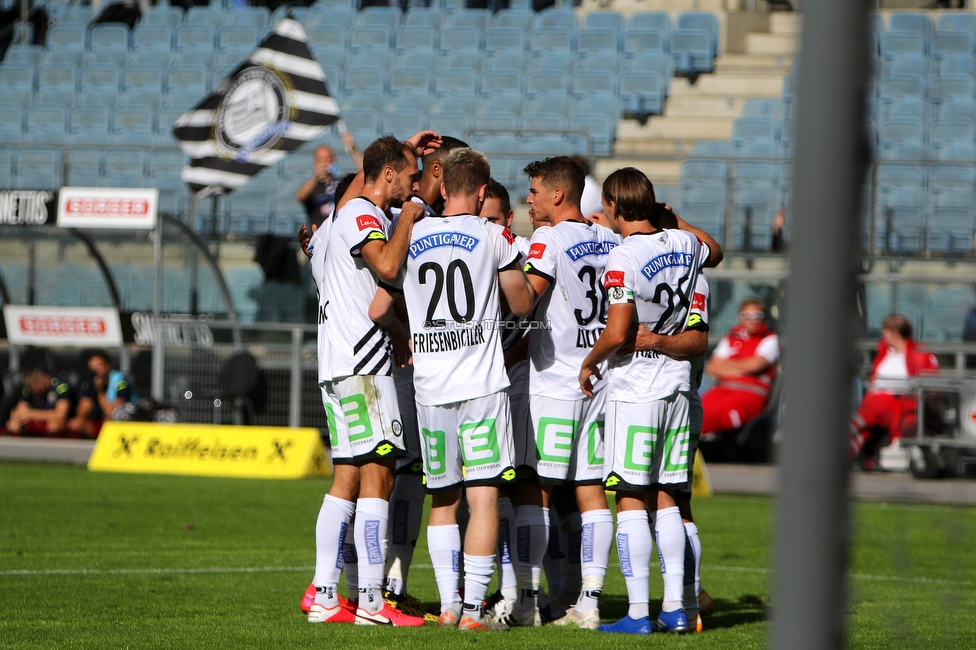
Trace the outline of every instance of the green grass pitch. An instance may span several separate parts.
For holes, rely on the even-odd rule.
[[[298,610],[299,600],[312,575],[314,521],[327,481],[271,481],[92,473],[77,467],[0,462],[0,648],[30,648],[382,648],[578,648],[766,648],[769,627],[772,499],[724,495],[696,500],[695,510],[704,545],[703,583],[716,600],[716,612],[705,620],[706,631],[701,635],[631,637],[549,627],[479,635],[435,628],[400,629],[308,624]],[[862,503],[854,506],[851,556],[849,646],[853,648],[976,648],[976,508]],[[438,601],[424,538],[421,534],[410,578],[410,591],[426,603]],[[626,593],[614,554],[601,606],[602,617],[612,621],[626,612]],[[651,591],[653,614],[662,588],[652,566]]]

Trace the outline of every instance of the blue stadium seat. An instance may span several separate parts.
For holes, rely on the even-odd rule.
[[[579,55],[587,57],[600,54],[615,54],[619,52],[621,48],[620,43],[620,33],[612,30],[590,29],[578,31],[576,38],[576,50]]]
[[[591,96],[573,102],[570,115],[576,115],[591,114],[595,113],[609,116],[615,123],[621,116],[621,103],[619,99],[615,97]]]
[[[408,137],[426,128],[427,120],[426,114],[419,110],[411,110],[391,110],[385,113],[383,118],[382,131],[385,133],[391,133],[401,138]]]
[[[976,207],[976,195],[974,191],[976,187],[976,167],[971,164],[937,163],[931,168],[928,186],[930,203],[933,208],[956,208],[970,210]]]
[[[905,158],[924,157],[924,125],[920,120],[912,119],[891,119],[880,122],[879,141],[882,157],[889,158]]]
[[[551,53],[567,53],[572,51],[573,47],[573,33],[569,29],[557,27],[551,28],[543,28],[533,29],[529,38],[529,48],[532,54],[536,56]]]
[[[581,131],[587,133],[590,139],[590,153],[599,156],[607,156],[612,154],[613,144],[615,138],[616,118],[603,113],[579,113],[570,118],[568,126],[569,130]]]
[[[26,115],[26,131],[28,141],[35,143],[62,143],[65,137],[65,128],[67,111],[64,106],[53,104],[32,104]]]
[[[526,93],[529,98],[539,97],[558,96],[566,97],[569,87],[569,75],[559,70],[553,70],[543,71],[531,71],[526,75],[525,88]]]
[[[66,90],[75,91],[77,87],[77,69],[74,65],[61,63],[44,63],[37,71],[37,91],[50,90]]]
[[[438,133],[447,134],[463,139],[466,131],[473,125],[473,119],[471,114],[467,112],[455,111],[440,111],[442,112],[430,113],[428,121],[428,128]]]
[[[225,11],[218,6],[192,6],[186,13],[183,27],[190,25],[203,25],[211,27],[213,32],[223,26],[227,16],[230,12]]]
[[[485,70],[485,59],[481,52],[475,51],[461,51],[450,53],[442,57],[437,68],[442,69],[452,68],[469,69],[475,71],[480,75]]]
[[[48,30],[46,37],[46,46],[49,51],[59,50],[64,51],[84,51],[86,44],[86,28],[84,25],[70,24],[57,24]]]
[[[535,17],[535,13],[510,8],[500,10],[493,15],[491,22],[491,28],[512,28],[519,29],[526,34],[532,30],[534,25]]]
[[[503,130],[514,131],[518,129],[520,119],[518,115],[512,112],[502,111],[497,112],[483,112],[476,115],[474,121],[474,129],[479,130]]]
[[[897,32],[915,33],[922,37],[927,51],[928,45],[931,40],[932,34],[932,22],[928,15],[924,13],[904,12],[895,12],[890,17],[888,23],[888,33]]]
[[[653,71],[635,72],[623,73],[620,78],[618,95],[624,103],[624,110],[628,113],[640,116],[662,113],[666,86],[666,82],[658,72]]]
[[[12,148],[0,146],[0,187],[8,188],[13,186],[13,163],[14,157]],[[2,111],[2,104],[0,104],[0,111]],[[3,125],[0,125],[1,130]]]
[[[118,51],[124,51],[129,49],[129,30],[126,25],[118,23],[93,24],[89,32],[89,42],[88,46],[91,51],[113,50]]]
[[[926,93],[926,82],[924,78],[919,75],[896,75],[884,78],[881,83],[880,96],[882,101],[886,101],[890,98],[905,96],[909,96],[924,97]]]
[[[511,52],[521,52],[525,50],[527,37],[525,32],[517,28],[509,27],[492,27],[484,32],[483,45],[484,52],[489,56],[494,56],[502,53]]]
[[[575,97],[580,98],[592,95],[602,95],[613,96],[616,92],[615,77],[602,71],[582,71],[573,75],[573,79],[572,92]]]
[[[121,187],[137,187],[146,183],[144,178],[146,167],[146,154],[139,150],[129,148],[125,149],[107,149],[104,154],[103,179],[108,183]]]
[[[736,119],[733,125],[732,141],[737,146],[757,141],[771,142],[777,140],[779,129],[778,121],[772,117],[743,117]]]
[[[633,29],[626,31],[623,35],[623,52],[628,56],[637,56],[646,52],[667,52],[669,45],[669,39],[667,33],[657,30],[640,30]]]
[[[473,116],[479,111],[479,107],[483,104],[484,99],[474,95],[452,96],[438,96],[435,94],[434,101],[431,107],[431,112],[450,111],[459,111],[468,113]]]
[[[656,72],[661,75],[665,85],[664,92],[667,93],[667,83],[674,75],[674,60],[668,54],[654,53],[644,53],[629,60],[625,68],[626,71],[640,72],[651,71]]]
[[[490,11],[486,9],[465,9],[444,16],[443,20],[442,27],[448,27],[455,28],[459,27],[472,28],[476,30],[480,33],[489,27],[491,21],[492,15]]]
[[[371,142],[379,135],[381,123],[380,116],[374,111],[364,109],[343,116],[344,123],[349,131],[355,138],[359,142]]]
[[[928,120],[931,105],[922,97],[910,97],[893,97],[890,101],[880,105],[879,117],[884,120],[889,119],[902,119],[909,118],[918,119],[924,122]]]
[[[113,92],[117,94],[121,83],[121,71],[118,66],[103,64],[85,65],[80,71],[79,88],[82,92],[87,91],[94,91]]]
[[[712,57],[717,56],[718,30],[718,22],[715,14],[708,12],[686,12],[679,15],[676,24],[676,30],[680,31],[689,30],[703,30],[709,35]]]
[[[437,45],[438,39],[437,31],[434,27],[420,25],[422,26],[405,26],[398,29],[394,35],[394,48],[399,52],[403,52],[415,50],[433,51]]]
[[[631,15],[628,24],[628,28],[634,30],[658,30],[664,32],[665,36],[671,30],[670,17],[667,12],[659,11],[653,12],[638,12]]]
[[[155,123],[156,125],[156,136],[157,142],[175,144],[175,140],[173,140],[171,135],[173,126],[176,120],[185,112],[185,108],[169,107],[165,106],[157,111]]]
[[[884,75],[916,74],[924,77],[929,75],[933,67],[933,62],[926,55],[915,53],[892,57],[884,61]]]
[[[421,67],[427,69],[433,74],[439,68],[440,54],[439,48],[432,52],[414,51],[399,54],[391,60],[390,68],[405,67]]]
[[[342,102],[341,107],[344,116],[348,111],[369,110],[381,115],[386,111],[389,106],[389,98],[385,95],[370,95],[356,94],[348,97]]]
[[[515,114],[520,117],[525,113],[525,102],[521,94],[496,94],[481,97],[478,102],[477,113],[492,112],[510,112]]]
[[[624,71],[624,60],[617,54],[594,54],[583,59],[581,63],[581,70],[584,71],[609,73],[616,76],[620,74]]]
[[[43,46],[27,44],[25,45],[15,41],[8,49],[4,58],[5,64],[16,63],[28,63],[36,68],[41,62],[46,52]]]
[[[256,47],[259,37],[259,32],[257,28],[249,25],[228,25],[221,28],[217,34],[217,49],[223,52],[243,52],[248,53]]]
[[[567,127],[567,119],[562,113],[538,112],[536,113],[527,113],[521,119],[519,127],[523,131],[564,131]]]
[[[395,68],[389,74],[389,90],[391,95],[412,94],[420,94],[427,95],[430,90],[431,84],[431,74],[429,70],[422,68]]]
[[[208,24],[183,24],[175,31],[175,48],[177,52],[184,53],[205,53],[212,54],[215,46],[215,29]]]
[[[150,178],[155,180],[165,176],[179,176],[181,170],[187,161],[187,157],[181,150],[174,148],[158,148],[150,151],[148,157],[148,173]]]
[[[949,254],[972,253],[976,224],[973,209],[947,208],[936,208],[931,215],[927,230],[927,247],[929,251]]]
[[[440,30],[442,23],[442,15],[439,9],[435,7],[413,7],[404,14],[403,24],[406,26],[425,26],[430,27],[436,30]]]
[[[496,70],[490,70],[481,74],[480,81],[480,89],[482,96],[489,97],[496,95],[519,95],[522,91],[523,79],[523,75],[521,71],[512,69],[511,70],[500,69]]]
[[[154,132],[153,125],[155,114],[154,108],[147,106],[138,106],[133,105],[118,107],[113,114],[111,135],[114,142],[122,144],[135,144],[148,145],[154,142]]]
[[[677,71],[692,75],[712,71],[714,55],[710,34],[703,30],[697,29],[679,29],[670,33],[669,49],[674,58]]]
[[[522,52],[504,52],[487,59],[488,69],[511,69],[523,71],[528,69],[528,57],[526,53]]]
[[[89,187],[98,186],[102,165],[102,151],[96,147],[86,147],[72,146],[66,155],[67,175],[64,182],[68,185],[79,187]]]
[[[621,34],[624,30],[626,25],[626,19],[622,13],[615,11],[596,11],[586,14],[584,20],[584,29],[609,29]]]
[[[0,103],[0,141],[8,143],[16,143],[20,142],[23,136],[24,122],[24,110],[19,104],[6,103]],[[6,99],[6,93],[4,93],[4,99]]]
[[[383,95],[386,91],[386,70],[377,66],[356,66],[345,69],[343,88],[346,94],[364,94]]]
[[[742,117],[770,117],[776,119],[781,119],[784,115],[783,105],[780,99],[758,98],[754,98],[746,100],[742,113]]]
[[[976,124],[969,120],[952,120],[936,119],[929,123],[928,127],[929,135],[929,143],[937,150],[958,143],[966,143],[972,145],[976,142]]]
[[[61,187],[62,171],[62,153],[54,147],[22,147],[16,152],[15,172],[15,189],[45,189],[52,190]]]
[[[568,96],[550,95],[540,95],[535,97],[531,97],[525,100],[523,104],[523,114],[536,113],[559,113],[563,115],[568,116],[573,113],[579,101]]]
[[[949,57],[972,57],[974,52],[974,35],[967,31],[944,31],[940,30],[934,37],[932,45],[932,57],[936,59],[943,59]]]
[[[388,51],[391,45],[392,39],[392,30],[385,25],[377,24],[359,24],[352,27],[349,31],[349,37],[348,44],[352,53],[380,51]]]
[[[110,64],[122,68],[128,64],[129,54],[129,50],[104,50],[95,52],[86,52],[84,65],[95,64]]]
[[[0,66],[0,92],[5,93],[10,90],[16,91],[25,90],[32,90],[34,86],[35,68],[33,64],[22,62],[8,62]]]
[[[722,241],[724,236],[724,205],[716,203],[690,203],[683,201],[681,208],[681,215],[688,222],[703,230],[712,236],[718,241]]]
[[[314,56],[322,60],[326,52],[335,51],[345,51],[346,35],[348,31],[346,28],[332,25],[319,25],[309,30],[307,35],[310,48]]]
[[[440,34],[439,47],[443,53],[463,51],[478,51],[481,41],[481,31],[472,27],[450,27],[452,28],[443,29]]]
[[[209,70],[201,65],[181,65],[172,67],[167,71],[166,82],[166,89],[168,93],[173,94],[179,93],[196,95],[198,99],[202,99],[208,85]]]
[[[422,112],[426,115],[430,113],[433,102],[433,98],[427,94],[409,93],[395,96],[391,99],[389,106],[390,110],[401,110],[405,109],[418,110]]]
[[[132,34],[132,51],[138,53],[145,52],[149,52],[154,54],[158,52],[168,52],[172,49],[174,40],[174,30],[167,25],[147,25],[137,25]]]
[[[141,21],[141,25],[166,25],[175,30],[183,21],[183,8],[158,4],[156,5],[150,5],[142,15]]]
[[[963,100],[973,98],[976,93],[976,82],[971,76],[962,74],[947,74],[933,77],[931,81],[931,89],[929,95],[931,101],[937,104],[949,100],[959,99]]]
[[[885,58],[889,58],[897,56],[915,55],[924,56],[927,54],[927,41],[925,36],[919,33],[913,32],[903,32],[889,31],[884,34],[881,43],[881,55]]]
[[[976,39],[976,14],[965,12],[953,13],[952,11],[939,15],[937,25],[939,31],[964,31],[970,33]]]
[[[225,19],[224,26],[231,25],[240,25],[253,27],[259,34],[269,26],[269,10],[265,7],[248,5],[234,8],[225,12]]]
[[[434,94],[440,97],[449,96],[474,96],[477,91],[478,75],[473,70],[465,69],[449,69],[439,70],[436,74],[434,84]]]
[[[362,9],[357,16],[357,24],[366,25],[380,25],[388,27],[391,32],[399,26],[402,14],[398,7],[390,6],[370,6]]]
[[[550,53],[528,59],[528,72],[543,71],[543,72],[554,71],[563,71],[571,75],[575,73],[577,58],[572,52],[551,52]]]
[[[570,8],[559,8],[552,6],[543,10],[536,14],[534,19],[533,28],[554,28],[552,27],[564,28],[573,31],[578,30],[578,22],[575,11]]]
[[[110,112],[105,106],[79,105],[72,108],[68,117],[68,131],[69,141],[76,143],[103,144],[108,141]]]

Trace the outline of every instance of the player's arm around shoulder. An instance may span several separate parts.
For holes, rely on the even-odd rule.
[[[514,234],[506,227],[487,222],[483,224],[486,229],[494,253],[498,275],[499,286],[511,312],[520,317],[525,317],[530,314],[535,304],[535,292],[520,264],[521,256],[517,248]]]
[[[713,268],[719,264],[724,258],[724,253],[718,242],[710,235],[706,232],[688,223],[676,215],[679,229],[694,234],[703,243],[709,247],[709,255],[703,266],[707,268]]]
[[[424,217],[424,210],[421,205],[411,202],[404,202],[395,230],[389,240],[379,231],[380,236],[368,240],[361,246],[360,251],[363,258],[370,267],[383,281],[392,282],[396,280],[399,271],[405,260],[414,223]]]

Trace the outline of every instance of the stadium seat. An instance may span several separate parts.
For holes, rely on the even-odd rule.
[[[484,32],[483,47],[484,52],[489,56],[495,56],[502,53],[511,52],[523,52],[526,48],[526,33],[518,28],[508,27],[492,27]]]
[[[575,11],[570,8],[559,8],[551,6],[537,13],[534,19],[533,28],[564,28],[574,32],[578,29],[578,22]]]
[[[477,130],[501,130],[514,131],[518,129],[520,119],[518,115],[512,112],[500,111],[495,112],[483,112],[476,115],[474,122],[474,128]]]
[[[86,29],[84,25],[70,24],[56,24],[48,30],[46,37],[46,46],[49,51],[57,50],[66,51],[84,51],[86,44]]]
[[[66,90],[75,91],[77,88],[77,69],[74,65],[62,63],[44,63],[37,71],[37,91],[50,90]]]
[[[554,71],[563,71],[571,75],[575,73],[577,59],[573,53],[567,52],[551,52],[541,56],[528,58],[528,72],[543,71],[543,72]]]
[[[934,208],[956,208],[970,210],[976,207],[976,195],[974,191],[976,187],[976,167],[971,164],[936,163],[931,168],[928,186],[928,193],[930,205]]]
[[[442,26],[443,28],[449,27],[453,28],[462,27],[475,29],[479,34],[489,27],[492,16],[491,12],[486,9],[465,9],[444,16]]]
[[[642,72],[651,71],[659,73],[666,84],[663,92],[667,93],[667,81],[674,76],[674,61],[669,55],[665,54],[652,52],[638,55],[628,61],[624,71]]]
[[[215,29],[208,24],[188,23],[180,26],[175,33],[175,44],[177,52],[196,53],[212,53],[214,49],[215,39]]]
[[[427,95],[431,86],[431,75],[428,69],[420,68],[398,68],[392,70],[389,74],[389,90],[391,95],[412,94],[420,94]]]
[[[926,77],[930,74],[933,67],[933,63],[931,59],[924,55],[916,53],[892,57],[884,61],[884,75],[914,74]]]
[[[523,114],[536,113],[557,113],[568,116],[572,113],[579,101],[567,96],[553,95],[540,95],[535,97],[531,97],[525,100],[523,106]]]
[[[433,74],[440,66],[440,51],[438,47],[433,52],[413,51],[399,54],[391,60],[390,68],[407,67],[420,67],[428,70]]]
[[[445,53],[463,51],[478,51],[481,41],[481,31],[472,27],[450,27],[452,28],[443,29],[440,34],[439,45],[441,52]]]
[[[464,96],[469,97],[475,95],[477,91],[478,76],[474,71],[466,69],[443,69],[436,73],[434,84],[434,94],[440,97],[447,96],[451,97]]]
[[[16,63],[28,63],[35,68],[40,64],[46,52],[43,46],[27,44],[25,45],[18,42],[11,44],[6,53],[4,59],[5,64]]]
[[[889,31],[884,34],[881,43],[881,55],[886,59],[899,56],[908,56],[910,55],[927,56],[927,41],[925,36],[921,34],[913,32],[903,32]]]
[[[16,152],[15,170],[15,189],[41,189],[52,190],[61,187],[62,171],[62,157],[61,152],[53,147],[22,147]]]
[[[926,94],[926,83],[924,78],[919,75],[895,75],[884,78],[881,83],[880,96],[882,101],[889,101],[889,98],[907,96],[924,97]]]
[[[98,186],[102,167],[102,151],[96,147],[85,147],[73,146],[66,152],[65,159],[67,170],[65,185],[80,187],[91,187]]]
[[[770,117],[738,117],[733,124],[732,141],[737,147],[748,143],[758,141],[770,142],[777,140],[779,129],[778,121]]]
[[[556,52],[571,52],[573,48],[573,32],[565,28],[554,27],[552,28],[545,28],[533,29],[529,38],[529,49],[532,54],[536,56]]]
[[[227,16],[230,12],[225,11],[219,6],[193,6],[187,11],[185,16],[184,27],[190,25],[202,25],[211,27],[213,32],[220,28],[224,25]]]
[[[976,39],[976,14],[965,12],[953,13],[955,12],[948,12],[941,14],[938,18],[938,31],[964,31],[970,33]]]
[[[242,52],[249,53],[258,44],[259,33],[257,28],[249,25],[228,25],[221,28],[217,34],[217,49],[222,52]]]
[[[568,128],[572,131],[581,131],[589,134],[590,144],[590,154],[598,156],[607,156],[611,154],[615,136],[616,116],[611,116],[604,113],[579,113],[570,117]]]
[[[550,70],[548,71],[535,71],[529,72],[526,76],[525,87],[526,95],[530,98],[552,96],[558,96],[565,97],[569,89],[569,75],[559,70]]]
[[[631,15],[628,24],[628,28],[632,30],[657,30],[662,32],[666,35],[671,30],[670,17],[667,12],[659,11],[653,12],[638,12]]]
[[[380,25],[388,27],[391,32],[399,26],[402,14],[398,7],[390,6],[369,6],[362,9],[357,16],[357,24],[364,25]]]
[[[123,69],[128,63],[130,51],[126,50],[104,50],[95,52],[87,52],[85,56],[84,65],[93,64],[110,64]]]
[[[140,21],[141,25],[166,25],[175,30],[183,21],[183,8],[157,4],[151,5],[144,12]]]
[[[474,71],[480,75],[485,70],[485,59],[481,52],[473,51],[459,51],[450,53],[442,57],[437,68],[442,69],[452,68],[459,69],[469,69]]]
[[[269,26],[269,12],[267,8],[262,6],[236,6],[231,10],[225,12],[225,19],[224,26],[231,25],[240,25],[252,27],[260,34],[265,28]]]
[[[438,39],[437,31],[433,27],[427,26],[405,26],[398,29],[394,34],[394,48],[400,53],[414,50],[433,51],[437,45]]]
[[[373,111],[381,115],[386,111],[390,104],[389,99],[386,95],[368,95],[358,94],[356,95],[351,95],[342,102],[341,107],[344,116],[349,111],[356,111],[365,109]]]
[[[428,128],[438,133],[448,134],[463,139],[467,130],[472,126],[473,120],[472,116],[469,112],[451,111],[440,111],[442,112],[430,113],[428,121]]]
[[[950,208],[936,208],[932,213],[927,229],[927,247],[929,251],[949,254],[972,253],[974,246],[974,236],[976,236],[976,218],[972,209]]]
[[[608,29],[618,33],[622,33],[626,26],[626,19],[622,13],[615,11],[596,11],[586,14],[584,20],[584,29]]]
[[[917,119],[924,122],[928,120],[931,104],[922,97],[893,97],[889,102],[881,104],[879,116],[881,120],[894,119]]]
[[[32,90],[34,86],[35,70],[35,65],[24,62],[8,62],[0,66],[0,92],[15,91]]]
[[[88,48],[92,51],[112,50],[121,51],[125,51],[129,49],[129,28],[123,24],[118,23],[95,24],[90,28]]]
[[[209,72],[203,65],[182,65],[170,68],[166,77],[166,91],[171,94],[179,93],[196,95],[198,99],[202,99],[207,89]]]
[[[522,92],[523,74],[518,70],[511,70],[499,69],[497,70],[490,70],[483,73],[480,78],[480,91],[483,96],[488,97],[499,95],[518,95]]]
[[[23,137],[24,121],[24,110],[20,105],[6,102],[0,104],[0,141],[7,143],[19,143]],[[4,100],[6,100],[6,93],[4,93]]]
[[[103,64],[85,65],[80,71],[80,75],[79,88],[82,92],[87,91],[99,91],[109,93],[118,93],[121,81],[121,71],[118,66]]]
[[[386,73],[383,68],[372,66],[357,66],[346,68],[343,86],[345,94],[368,94],[381,95],[385,94],[386,78]]]
[[[932,22],[928,15],[924,13],[906,12],[895,12],[890,17],[888,23],[888,33],[895,32],[915,33],[922,37],[924,43],[927,51],[932,35]]]
[[[624,71],[624,60],[617,54],[594,54],[583,59],[581,63],[581,70],[583,71],[611,73],[611,75],[618,76]]]
[[[146,154],[141,151],[133,149],[107,149],[104,154],[103,178],[109,183],[122,187],[137,187],[145,183],[144,177],[146,168]]]
[[[51,143],[60,144],[65,139],[65,128],[67,111],[64,106],[53,104],[32,104],[26,114],[26,131],[28,141],[35,143]]]
[[[463,95],[442,97],[435,94],[434,102],[431,107],[431,112],[448,111],[459,111],[466,112],[473,116],[477,113],[484,100],[483,98],[473,95]]]
[[[381,123],[380,116],[374,111],[364,109],[343,116],[343,120],[347,128],[353,135],[358,142],[372,142],[379,134]]]
[[[712,71],[714,55],[709,33],[703,30],[687,29],[679,29],[670,33],[669,48],[675,61],[676,70],[686,74],[693,75]]]
[[[347,28],[331,25],[319,25],[308,30],[308,42],[313,55],[322,60],[326,52],[335,51],[345,52],[345,48]]]
[[[950,57],[972,57],[974,52],[974,35],[967,31],[943,31],[941,30],[934,35],[932,47],[932,57],[936,59],[942,59]]]
[[[960,74],[946,74],[932,77],[929,98],[932,103],[938,104],[948,100],[961,99],[972,99],[976,93],[976,83],[971,75]]]
[[[383,117],[382,130],[385,133],[391,133],[396,135],[401,138],[407,137],[425,129],[428,120],[426,114],[419,110],[407,110],[391,110],[386,112]]]
[[[520,117],[525,113],[525,102],[521,94],[496,94],[479,98],[477,109],[477,113],[494,112],[510,112],[515,114]]]
[[[167,25],[149,25],[144,24],[137,25],[132,34],[132,51],[138,53],[149,52],[154,54],[158,52],[168,52],[172,49],[174,40],[174,30]]]
[[[435,7],[412,7],[404,14],[403,25],[411,27],[424,26],[433,28],[435,31],[440,29],[442,24],[442,15],[439,9]]]
[[[535,112],[525,114],[521,119],[520,128],[523,132],[530,131],[565,131],[567,128],[567,120],[565,115],[558,113]]]
[[[579,31],[576,35],[576,50],[578,55],[587,57],[600,54],[617,54],[620,50],[620,34],[612,30],[589,29]]]
[[[610,96],[614,95],[616,91],[615,80],[614,76],[609,75],[602,71],[582,71],[573,75],[573,81],[572,92],[575,97],[580,98],[592,95],[605,95]]]
[[[936,119],[928,124],[928,141],[931,146],[938,150],[957,143],[973,145],[976,141],[976,124],[969,120],[952,120]]]
[[[666,52],[669,46],[667,33],[657,30],[640,30],[633,29],[626,31],[623,35],[623,51],[626,55],[631,57],[639,55],[646,52]]]
[[[708,233],[718,241],[723,241],[724,233],[724,205],[712,203],[693,203],[683,202],[681,208],[681,215],[685,220]]]
[[[704,30],[708,35],[710,43],[712,57],[717,56],[718,32],[718,22],[716,16],[710,12],[686,12],[678,15],[676,26],[676,31],[693,30]]]
[[[513,28],[518,29],[527,35],[533,28],[535,20],[535,13],[510,8],[497,11],[492,18],[491,23],[491,28]]]
[[[924,153],[924,134],[925,128],[920,120],[912,119],[891,119],[880,122],[879,141],[882,157],[892,158],[915,157],[907,154],[915,153],[920,156]]]
[[[646,116],[652,114],[662,114],[666,82],[658,72],[652,71],[644,72],[627,72],[621,75],[618,94],[624,105],[625,112],[638,116]]]
[[[153,108],[149,106],[142,106],[130,105],[117,108],[113,114],[111,134],[114,142],[121,144],[140,144],[145,146],[154,143],[153,125],[155,114]]]
[[[385,25],[377,24],[362,24],[354,25],[349,31],[349,38],[348,43],[351,53],[372,52],[377,50],[382,51],[388,51],[391,45],[392,39],[392,30]]]
[[[394,96],[389,103],[389,110],[399,110],[406,109],[419,110],[426,115],[430,113],[433,99],[425,90],[425,94],[411,93]]]
[[[68,118],[68,134],[70,142],[77,143],[104,144],[108,141],[110,112],[105,106],[79,105],[71,109]]]

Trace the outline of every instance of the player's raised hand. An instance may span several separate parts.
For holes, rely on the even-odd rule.
[[[579,382],[582,392],[588,397],[592,397],[593,393],[593,387],[592,376],[599,380],[603,378],[599,370],[596,366],[589,366],[583,365],[579,374]]]
[[[316,225],[312,224],[312,232],[309,234],[307,226],[304,222],[300,228],[297,236],[302,250],[306,256],[311,257],[308,247],[311,236],[317,229]]]
[[[414,148],[417,156],[421,156],[428,155],[441,146],[441,136],[435,132],[430,130],[424,130],[415,134],[405,141]]]
[[[408,201],[403,203],[403,204],[399,218],[401,220],[407,219],[414,223],[423,218],[424,214],[424,207],[418,203],[412,201]]]

